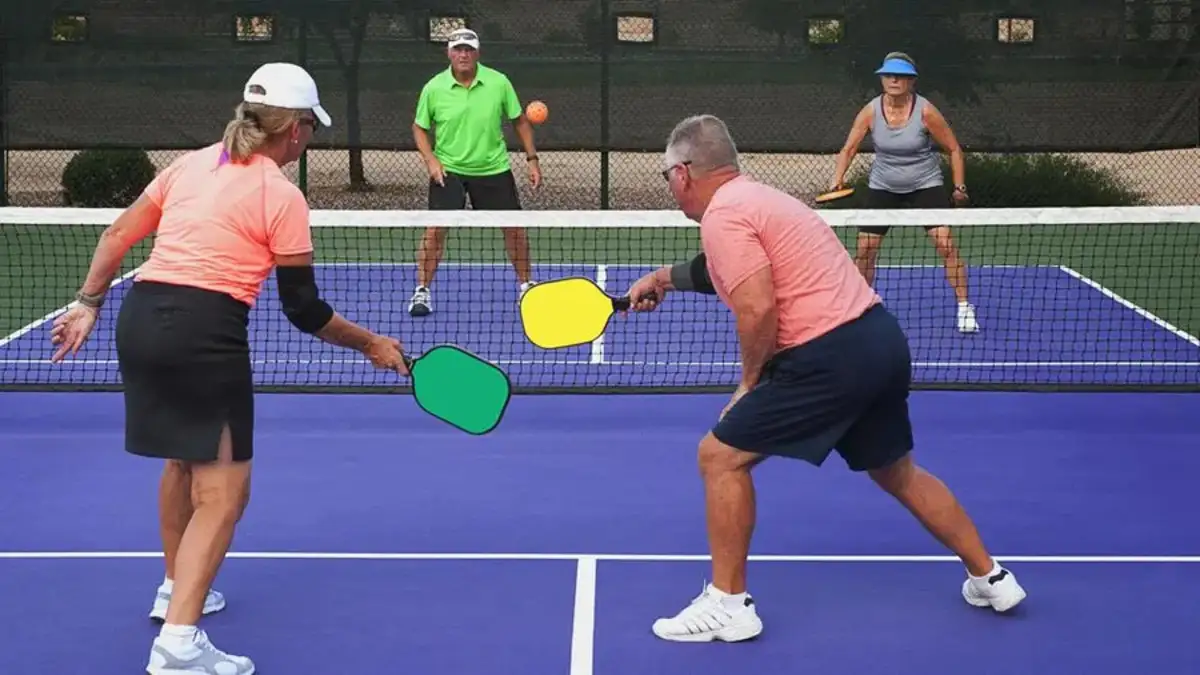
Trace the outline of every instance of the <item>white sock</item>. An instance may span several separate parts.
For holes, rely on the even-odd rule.
[[[171,593],[173,590],[173,580],[167,577],[164,577],[164,580],[160,586],[160,591],[167,593]]]
[[[710,583],[708,588],[710,595],[718,599],[726,610],[732,611],[743,607],[748,594],[747,592],[743,592],[735,594],[725,592]]]
[[[164,623],[160,632],[160,637],[165,644],[172,647],[182,647],[190,644],[195,641],[197,631],[197,627],[193,625],[179,625]]]
[[[1002,568],[998,563],[993,560],[993,568],[988,572],[981,576],[969,575],[972,580],[978,582],[986,582],[991,577],[999,573]]]

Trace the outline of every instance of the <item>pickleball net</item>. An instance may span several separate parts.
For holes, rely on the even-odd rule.
[[[823,213],[854,256],[857,226],[891,225],[878,257],[875,285],[910,337],[915,388],[1200,390],[1200,206],[1032,209],[828,210]],[[518,392],[694,391],[731,388],[741,375],[734,318],[715,297],[675,292],[658,312],[614,317],[603,337],[592,344],[549,352],[538,349],[525,340],[518,315],[519,283],[506,252],[502,227],[518,224],[527,228],[534,280],[586,275],[614,294],[624,293],[636,278],[655,267],[688,259],[699,247],[699,226],[672,211],[613,211],[525,212],[313,211],[319,283],[325,298],[347,317],[402,340],[415,353],[446,342],[460,345],[502,366]],[[51,365],[48,331],[83,280],[99,235],[117,211],[67,208],[0,208],[0,389],[119,389],[120,380],[113,334],[122,299],[150,242],[135,247],[115,281],[96,332],[76,359]],[[369,391],[403,386],[394,375],[372,369],[363,358],[296,331],[280,311],[273,279],[269,279],[250,322],[256,382],[262,391]],[[968,290],[980,330],[960,333],[956,299],[943,262],[923,226],[949,224],[967,269]],[[420,319],[409,315],[409,302],[417,284],[417,250],[429,226],[446,227],[445,253],[431,287],[433,313]]]

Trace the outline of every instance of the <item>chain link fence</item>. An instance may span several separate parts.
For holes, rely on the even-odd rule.
[[[1005,2],[735,0],[465,0],[444,3],[438,0],[197,0],[165,6],[144,0],[75,1],[66,12],[41,4],[5,3],[0,23],[1,199],[15,206],[63,206],[62,174],[73,155],[87,148],[138,148],[160,169],[182,152],[218,140],[252,68],[269,60],[300,62],[314,73],[336,126],[318,137],[304,161],[288,169],[318,209],[424,209],[427,178],[410,130],[421,85],[447,64],[444,40],[451,30],[466,25],[481,33],[483,62],[510,75],[523,101],[543,100],[551,115],[536,131],[545,185],[530,190],[514,133],[507,131],[527,209],[659,209],[673,206],[658,177],[660,152],[673,125],[687,115],[708,111],[728,121],[751,174],[807,198],[830,186],[836,158],[856,113],[880,90],[873,71],[888,51],[901,50],[915,58],[921,72],[917,88],[943,111],[970,156],[967,179],[975,195],[1003,182],[1006,205],[1091,205],[1088,195],[1054,194],[1055,173],[1078,170],[1089,181],[1112,181],[1146,204],[1200,204],[1200,59],[1192,0],[1047,0],[1031,13],[1013,13]],[[985,162],[990,156],[1040,156],[1049,153],[1064,160],[1056,164]],[[851,170],[861,172],[871,159],[868,140]]]

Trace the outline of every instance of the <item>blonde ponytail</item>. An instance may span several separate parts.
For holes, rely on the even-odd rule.
[[[242,102],[235,109],[235,116],[226,126],[222,141],[225,150],[233,162],[242,162],[265,147],[279,135],[285,133],[291,124],[303,116],[303,111],[281,108],[259,104]]]

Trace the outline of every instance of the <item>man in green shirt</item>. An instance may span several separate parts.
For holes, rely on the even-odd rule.
[[[451,34],[448,44],[450,67],[431,78],[422,89],[417,105],[413,129],[415,143],[424,160],[430,177],[428,202],[430,210],[465,209],[467,197],[475,210],[520,210],[521,203],[512,171],[502,125],[504,120],[511,121],[525,151],[532,185],[536,188],[542,183],[534,142],[532,124],[524,117],[523,108],[509,79],[504,73],[479,63],[479,38],[473,30],[461,29]],[[409,306],[411,316],[426,316],[432,311],[431,284],[444,249],[446,230],[440,227],[429,227],[424,234],[417,257],[418,284]],[[523,228],[504,228],[505,247],[523,293],[532,283],[527,236]],[[430,143],[429,130],[434,129],[434,144]]]

